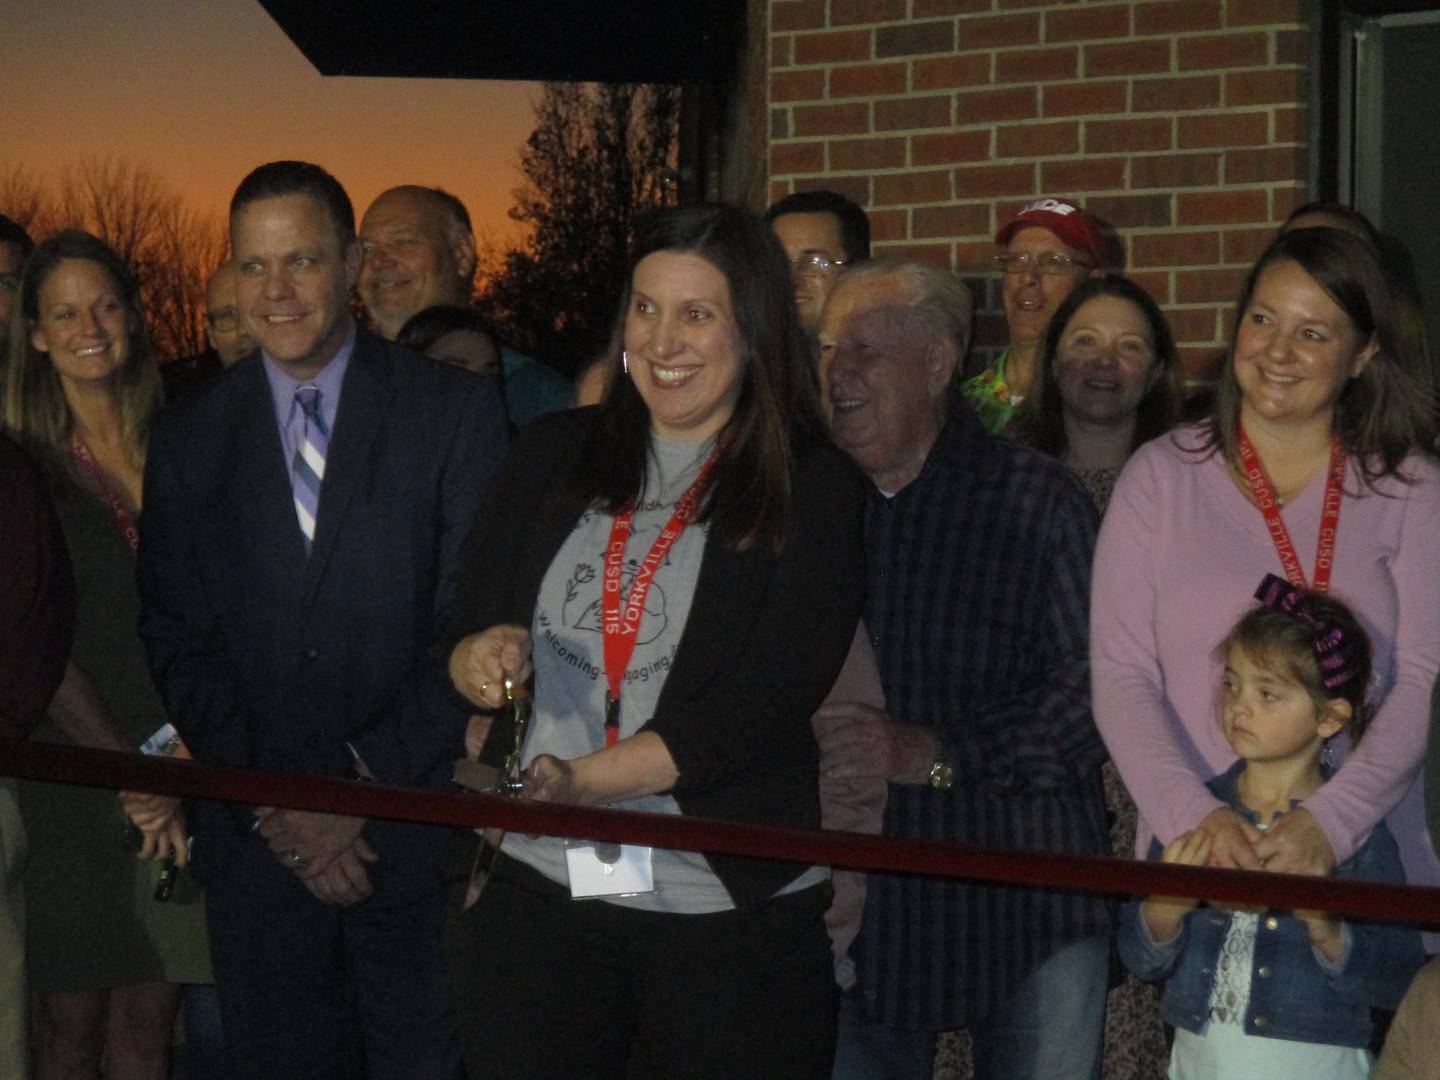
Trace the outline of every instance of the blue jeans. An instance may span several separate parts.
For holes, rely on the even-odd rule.
[[[1095,937],[1067,946],[1032,971],[1008,1003],[980,1028],[973,1029],[976,1080],[1095,1080],[1099,1077],[1109,965],[1109,938]],[[833,1080],[931,1080],[936,1034],[859,1022],[848,993],[841,1006],[839,1036]]]

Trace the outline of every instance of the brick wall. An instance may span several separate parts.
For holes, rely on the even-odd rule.
[[[1165,307],[1193,374],[1205,374],[1220,354],[1244,270],[1292,207],[1307,199],[1307,60],[1310,41],[1303,0],[1147,0],[1037,3],[1032,0],[770,0],[768,25],[769,163],[769,197],[820,187],[843,191],[868,208],[879,253],[918,257],[971,277],[978,307],[977,348],[983,358],[1004,338],[997,279],[980,275],[997,226],[1027,200],[1042,195],[1073,197],[1117,227],[1124,242],[1128,269]]]

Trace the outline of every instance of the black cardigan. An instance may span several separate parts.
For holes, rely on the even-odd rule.
[[[819,827],[818,752],[809,720],[838,676],[865,599],[864,478],[842,453],[827,442],[800,449],[794,469],[795,527],[778,556],[767,543],[739,553],[713,536],[706,546],[690,614],[655,712],[644,728],[662,736],[680,775],[671,793],[684,814],[739,822]],[[590,500],[575,492],[572,477],[587,453],[602,452],[593,442],[599,411],[591,407],[548,416],[523,433],[480,512],[460,558],[456,595],[443,645],[445,657],[460,638],[501,622],[531,627],[542,577]],[[739,908],[765,900],[798,875],[800,866],[713,853],[706,858]]]

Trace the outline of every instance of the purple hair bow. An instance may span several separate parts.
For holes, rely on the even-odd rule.
[[[1358,673],[1354,660],[1354,647],[1341,628],[1315,612],[1310,593],[1273,574],[1267,574],[1253,596],[1264,606],[1295,618],[1309,629],[1322,683],[1327,690],[1336,690],[1351,681]]]

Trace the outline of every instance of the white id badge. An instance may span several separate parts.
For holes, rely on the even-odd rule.
[[[573,899],[628,895],[653,892],[652,848],[648,846],[607,844],[588,841],[567,842],[565,850],[570,892]]]

